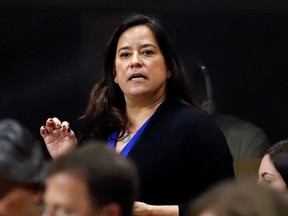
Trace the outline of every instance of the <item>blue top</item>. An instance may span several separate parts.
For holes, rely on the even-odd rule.
[[[135,143],[142,134],[148,123],[151,118],[151,116],[140,128],[133,137],[132,137],[121,151],[120,154],[125,157],[127,156],[131,149],[134,145]],[[119,135],[119,132],[117,131],[115,131],[108,140],[108,146],[114,149],[116,147],[117,139]]]

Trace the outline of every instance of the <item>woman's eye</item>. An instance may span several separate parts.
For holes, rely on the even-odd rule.
[[[265,185],[270,185],[272,181],[268,179],[264,179],[260,182]]]
[[[120,57],[123,58],[127,58],[129,55],[129,53],[125,52],[124,52],[120,54]]]
[[[145,55],[150,55],[154,53],[152,50],[144,50],[143,53]]]

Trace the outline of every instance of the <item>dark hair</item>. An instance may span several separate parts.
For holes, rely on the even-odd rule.
[[[194,104],[186,83],[183,67],[170,42],[168,36],[158,20],[149,16],[138,14],[134,14],[130,16],[117,28],[109,42],[106,52],[102,72],[102,78],[92,89],[87,109],[84,115],[80,118],[83,124],[82,131],[88,131],[93,134],[103,134],[106,139],[115,130],[125,131],[128,121],[125,111],[125,102],[123,93],[117,84],[114,83],[114,78],[115,74],[114,71],[116,50],[118,41],[123,32],[132,27],[139,25],[147,25],[153,32],[157,42],[163,54],[167,67],[171,73],[171,77],[167,79],[167,98],[173,102],[177,102],[179,101]]]
[[[132,208],[138,191],[138,176],[137,169],[133,162],[128,159],[121,156],[101,142],[91,141],[83,145],[66,154],[61,156],[48,164],[47,169],[47,178],[61,172],[69,173],[81,177],[86,181],[91,200],[94,208],[100,208],[110,203],[117,202],[121,207],[123,212],[123,216],[130,216],[132,212]]]
[[[43,150],[42,150],[40,141],[34,138],[30,131],[18,122],[12,119],[5,119],[0,121],[0,180],[10,182],[17,182],[23,184],[40,184],[44,183],[44,179],[42,173],[42,169],[44,165],[45,161]]]
[[[267,154],[269,154],[271,160],[275,167],[282,177],[287,187],[288,187],[288,140],[281,140],[268,148],[265,152]]]

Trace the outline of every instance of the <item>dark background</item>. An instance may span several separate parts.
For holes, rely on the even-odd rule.
[[[140,12],[159,17],[169,33],[180,55],[193,55],[199,58],[208,68],[212,81],[218,112],[234,115],[247,120],[262,128],[266,132],[272,143],[288,137],[288,73],[287,69],[288,33],[288,4],[283,1],[213,1],[196,0],[186,1],[181,0],[163,1],[125,0],[121,1],[63,0],[38,1],[34,0],[19,1],[15,0],[0,1],[0,118],[12,117],[18,120],[27,126],[40,139],[39,130],[40,126],[44,124],[47,118],[56,116],[63,120],[67,120],[74,126],[79,115],[84,112],[91,87],[98,78],[98,72],[101,66],[102,54],[106,43],[112,31],[120,22],[122,17],[132,12]]]

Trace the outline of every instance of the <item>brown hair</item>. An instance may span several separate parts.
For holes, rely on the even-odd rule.
[[[287,215],[288,209],[288,199],[286,195],[278,192],[271,189],[266,186],[258,184],[254,181],[242,180],[243,181],[237,180],[239,181],[233,181],[223,182],[215,186],[211,189],[205,193],[191,204],[190,211],[188,216],[199,216],[201,213],[208,212],[216,216],[280,216]]]

